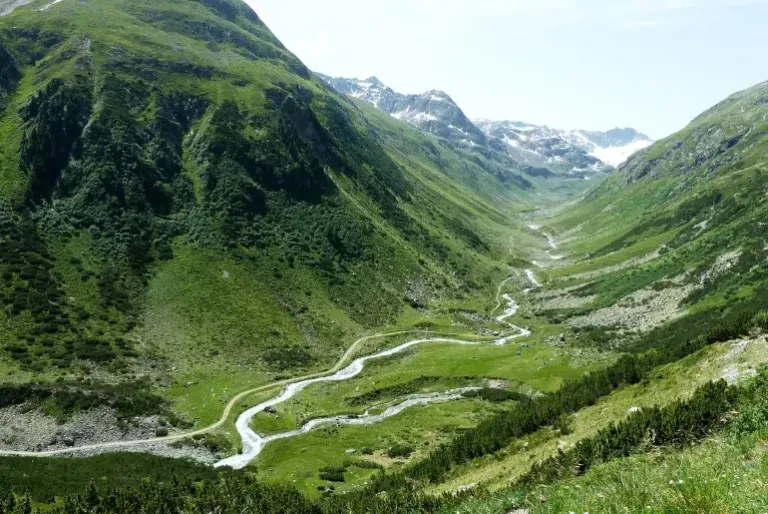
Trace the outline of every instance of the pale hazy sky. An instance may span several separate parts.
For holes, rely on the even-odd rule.
[[[246,0],[283,43],[313,70],[336,76],[365,78],[374,75],[398,92],[417,93],[430,89],[446,90],[471,118],[513,119],[563,128],[607,129],[616,126],[631,126],[657,139],[678,130],[699,113],[735,91],[768,79],[768,0],[251,0]]]

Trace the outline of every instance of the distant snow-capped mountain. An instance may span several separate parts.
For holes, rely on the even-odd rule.
[[[612,166],[617,167],[625,162],[633,154],[651,145],[654,141],[649,137],[631,128],[615,128],[605,132],[580,130],[570,131],[563,131],[563,137],[567,139],[573,144],[584,149],[591,155]]]
[[[560,130],[522,122],[504,121],[475,120],[476,125],[488,135],[504,140],[525,163],[542,159],[548,163],[553,163],[576,159],[584,159],[582,154],[586,154],[587,158],[612,167],[617,167],[622,164],[634,153],[654,143],[649,137],[630,128],[613,129],[606,132],[579,130]],[[591,161],[590,166],[599,171],[599,165]]]
[[[547,127],[512,121],[469,120],[458,105],[445,92],[433,90],[417,95],[407,95],[399,93],[388,87],[375,77],[362,80],[351,78],[337,78],[317,73],[320,78],[339,92],[366,102],[396,118],[415,126],[424,131],[451,141],[470,146],[491,147],[495,150],[508,153],[513,159],[532,169],[546,168],[560,175],[588,178],[592,175],[610,171],[622,163],[633,153],[651,144],[650,138],[632,129],[615,129],[605,132],[577,130],[571,131],[552,129]]]
[[[466,116],[448,94],[434,89],[418,95],[406,95],[396,92],[374,77],[363,80],[344,78],[337,78],[316,74],[324,81],[339,92],[364,101],[400,120],[404,121],[434,135],[472,146],[486,146],[487,138]]]
[[[611,170],[612,166],[604,162],[594,155],[590,155],[588,150],[582,145],[575,143],[572,138],[564,137],[562,131],[555,130],[522,122],[508,121],[475,120],[475,125],[486,134],[491,137],[496,138],[506,143],[509,152],[514,158],[527,165],[553,169],[570,174],[582,174],[606,172]]]

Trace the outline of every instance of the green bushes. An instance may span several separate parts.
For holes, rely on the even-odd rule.
[[[391,458],[407,458],[413,453],[414,449],[412,445],[404,444],[396,444],[391,447],[387,450],[386,455]]]
[[[319,475],[320,479],[333,482],[344,482],[345,480],[344,473],[346,472],[346,468],[342,466],[337,467],[324,467],[319,470]]]
[[[462,393],[462,396],[469,398],[479,398],[494,403],[499,403],[507,401],[515,401],[523,403],[530,401],[530,397],[522,393],[505,389],[484,387],[483,389],[469,391]]]
[[[51,499],[84,492],[92,482],[100,493],[118,489],[139,487],[146,482],[171,482],[176,477],[192,482],[203,481],[214,481],[221,477],[229,475],[229,470],[217,471],[210,467],[185,460],[160,457],[138,453],[120,453],[102,455],[81,459],[2,457],[0,457],[0,496],[5,492],[12,492],[18,495],[28,493],[35,503],[49,503]]]
[[[134,487],[112,490],[102,493],[92,486],[83,494],[67,497],[62,506],[58,506],[49,511],[55,514],[86,514],[97,512],[104,514],[120,514],[132,512],[161,512],[169,514],[181,514],[191,512],[215,512],[223,514],[237,514],[245,512],[251,512],[263,514],[319,514],[321,510],[292,487],[283,485],[262,484],[240,474],[221,481],[209,481],[202,484],[197,484],[188,478],[174,478],[164,482],[146,482]],[[1,514],[12,514],[1,510]]]
[[[738,395],[737,387],[730,387],[722,380],[715,383],[709,383],[698,389],[690,400],[678,401],[664,408],[653,407],[632,414],[625,420],[601,430],[595,436],[579,441],[574,448],[550,458],[542,463],[537,464],[516,483],[520,486],[530,487],[541,484],[547,484],[571,474],[582,474],[595,464],[630,455],[644,445],[659,447],[673,446],[680,447],[698,441],[723,424],[723,415],[735,405]]]
[[[36,202],[49,197],[57,183],[61,173],[68,164],[72,151],[84,128],[91,114],[91,96],[93,88],[88,77],[82,75],[75,81],[65,82],[61,79],[53,79],[43,90],[39,91],[19,113],[27,126],[21,146],[21,163],[29,173],[28,199]]]
[[[270,349],[264,355],[264,360],[271,366],[281,371],[289,369],[305,367],[311,363],[312,359],[312,355],[303,347],[292,345],[294,346],[283,346]]]
[[[139,381],[116,384],[88,384],[59,382],[52,384],[0,384],[0,408],[14,405],[29,404],[36,406],[44,402],[53,404],[62,417],[67,417],[75,412],[84,411],[103,406],[114,408],[118,419],[127,420],[143,415],[161,414],[170,415],[162,398],[150,392],[147,382]],[[178,425],[178,420],[175,416],[171,416],[172,421]]]
[[[0,113],[4,106],[4,102],[6,98],[15,88],[21,76],[20,70],[15,60],[2,43],[0,41]]]
[[[558,431],[560,435],[568,435],[572,433],[572,421],[571,416],[566,415],[562,415],[555,420],[552,427],[554,430]]]
[[[728,425],[729,433],[737,439],[753,434],[763,437],[768,433],[768,372],[764,369],[752,380],[742,390],[738,408],[738,413]]]

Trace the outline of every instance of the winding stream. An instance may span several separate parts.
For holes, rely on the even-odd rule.
[[[242,439],[242,453],[219,461],[214,467],[227,466],[236,469],[243,468],[256,458],[270,441],[292,437],[306,433],[319,426],[330,423],[349,425],[366,425],[376,423],[395,415],[412,406],[459,399],[463,393],[474,388],[467,388],[432,394],[414,395],[376,415],[371,415],[368,410],[361,416],[338,416],[313,419],[297,429],[267,436],[258,435],[250,426],[253,417],[265,409],[285,402],[310,385],[323,382],[338,382],[348,380],[362,372],[367,361],[397,354],[416,345],[431,343],[445,343],[472,346],[480,345],[485,343],[438,337],[412,340],[387,350],[374,354],[357,358],[346,367],[331,375],[303,380],[289,385],[278,395],[243,412],[236,420],[236,428]],[[508,318],[516,314],[518,307],[517,302],[507,293],[501,297],[508,303],[504,313],[496,317],[497,321],[505,324],[518,333],[499,338],[492,344],[501,346],[514,339],[531,335],[531,331],[506,322]]]
[[[552,252],[558,250],[558,245],[557,247],[556,241],[553,235],[545,232],[542,230],[540,225],[534,224],[528,224],[527,227],[536,232],[538,232],[546,237],[549,248],[546,253],[549,258],[553,260],[560,260],[564,258],[564,255],[553,255]],[[532,262],[538,267],[544,267],[535,261]]]

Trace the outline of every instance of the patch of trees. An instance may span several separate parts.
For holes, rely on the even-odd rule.
[[[14,90],[21,77],[21,72],[15,60],[6,47],[0,41],[0,109],[2,108],[6,97]]]
[[[138,381],[116,384],[86,384],[78,383],[0,384],[0,408],[15,405],[27,404],[33,406],[45,403],[54,405],[61,418],[66,418],[75,413],[105,406],[115,409],[118,420],[128,421],[137,416],[158,414],[167,416],[175,426],[183,423],[168,410],[164,400],[150,391],[147,381]]]
[[[21,145],[21,163],[23,168],[27,170],[29,185],[27,191],[28,199],[35,202],[50,197],[62,171],[67,166],[76,144],[91,114],[93,86],[87,76],[80,76],[75,80],[66,82],[58,77],[49,82],[44,89],[38,91],[20,111],[20,116],[26,125]]]
[[[146,481],[133,487],[101,491],[93,484],[80,494],[68,496],[61,503],[47,511],[56,514],[90,514],[96,512],[103,514],[116,514],[144,512],[175,514],[198,512],[214,512],[222,514],[239,514],[245,512],[265,514],[321,514],[320,508],[312,503],[291,486],[264,484],[238,474],[223,480],[199,484],[188,478],[174,478],[165,482]],[[33,510],[30,496],[24,496],[18,499],[3,490],[0,500],[0,514],[31,514]]]
[[[410,456],[414,451],[414,446],[407,444],[397,444],[392,446],[387,450],[386,455],[391,458],[406,458]]]
[[[264,355],[264,360],[271,366],[281,371],[294,368],[306,367],[312,360],[312,355],[303,347],[295,345],[287,345],[273,348],[267,351]]]
[[[15,502],[18,506],[21,495],[27,495],[34,504],[51,504],[56,497],[63,498],[69,495],[84,494],[92,483],[96,484],[97,494],[107,496],[111,490],[139,488],[144,482],[161,483],[173,483],[176,477],[181,477],[190,482],[215,482],[232,474],[232,470],[220,470],[188,460],[160,457],[139,453],[113,453],[78,459],[46,458],[0,457],[0,504],[5,506],[4,514],[14,511],[8,508],[11,493],[16,495]]]
[[[360,394],[355,396],[345,398],[345,402],[350,405],[355,406],[365,405],[387,399],[404,396],[416,393],[429,386],[446,380],[446,377],[434,376],[420,376],[404,383],[389,386],[375,389]],[[476,377],[467,376],[462,377],[449,377],[454,380],[458,379],[464,381],[476,380]]]
[[[723,380],[700,387],[690,400],[678,401],[663,408],[657,406],[634,413],[620,423],[614,423],[598,432],[595,436],[581,440],[571,450],[563,451],[541,463],[534,464],[533,468],[516,482],[518,486],[530,488],[542,484],[547,484],[564,477],[583,474],[594,465],[630,455],[644,447],[681,447],[697,442],[725,424],[724,416],[737,403],[738,388],[728,386]]]
[[[327,481],[336,482],[344,482],[345,480],[344,474],[347,468],[342,466],[338,466],[334,467],[333,466],[329,467],[324,467],[319,470],[319,475],[320,479]]]
[[[481,389],[469,391],[462,393],[462,396],[469,398],[479,398],[486,401],[494,403],[499,403],[507,401],[516,401],[522,403],[530,402],[531,398],[526,394],[511,390],[496,388],[485,387]]]

